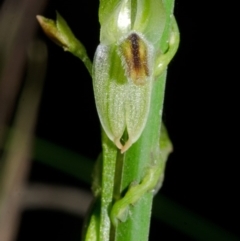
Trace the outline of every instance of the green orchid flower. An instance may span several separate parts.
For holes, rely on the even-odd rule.
[[[109,6],[104,0],[100,4],[100,20],[101,26],[100,43],[96,51],[93,64],[93,82],[95,98],[97,109],[102,126],[107,135],[123,153],[139,138],[146,124],[150,107],[150,102],[154,77],[154,69],[156,57],[161,53],[159,48],[161,38],[165,25],[165,13],[163,4],[161,0],[152,1],[146,0],[131,1],[127,0],[122,1],[116,1]],[[128,138],[124,144],[121,138],[126,130]]]

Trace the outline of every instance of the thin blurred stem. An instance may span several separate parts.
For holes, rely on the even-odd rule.
[[[36,121],[38,107],[40,100],[46,66],[46,60],[47,56],[46,47],[41,42],[37,42],[32,46],[29,57],[29,61],[28,74],[24,88],[21,96],[13,126],[13,130],[10,134],[2,158],[3,168],[0,177],[0,227],[1,241],[12,241],[15,237],[19,219],[21,195],[22,194],[29,167],[30,156],[32,144],[34,128]]]
[[[12,115],[15,103],[21,84],[25,61],[26,61],[26,50],[32,38],[37,25],[36,21],[29,21],[29,19],[34,19],[35,15],[43,10],[48,0],[39,1],[37,0],[24,0],[20,1],[10,0],[5,0],[0,11],[0,150],[3,145],[6,131],[6,127]]]

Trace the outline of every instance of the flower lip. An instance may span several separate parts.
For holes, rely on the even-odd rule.
[[[121,56],[123,67],[125,67],[125,71],[126,77],[132,81],[137,85],[142,85],[146,83],[146,81],[150,75],[149,62],[149,47],[150,47],[146,40],[144,40],[143,36],[142,36],[135,31],[130,33],[127,37],[122,40],[119,45],[119,55]]]

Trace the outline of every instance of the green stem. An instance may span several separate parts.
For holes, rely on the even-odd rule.
[[[117,153],[118,152],[117,148],[113,143],[113,142],[109,140],[104,131],[102,131],[102,138],[103,156],[103,160],[102,181],[101,202],[100,220],[99,237],[99,241],[104,241],[109,240],[110,235],[111,223],[109,215],[112,205],[113,194],[114,188],[114,180],[116,163]]]
[[[159,143],[161,122],[161,115],[163,107],[163,103],[165,87],[166,71],[156,82],[155,80],[152,93],[151,105],[148,120],[144,130],[138,141],[125,153],[124,160],[121,185],[121,192],[124,193],[134,180],[139,183],[145,175],[146,170],[151,164],[151,155],[155,155],[156,143]],[[119,222],[115,233],[116,235],[114,241],[144,241],[148,240],[149,227],[153,194],[147,191],[143,196],[134,206],[130,206],[129,208],[130,217],[124,222]],[[160,48],[164,53],[168,47],[167,43],[168,43],[170,29],[171,27],[171,18],[173,10],[174,0],[165,1],[165,7],[167,15],[166,26],[161,42]]]
[[[81,60],[84,64],[88,71],[90,75],[91,77],[92,75],[92,63],[87,54],[88,53],[84,53],[84,54],[83,56],[82,49],[78,48],[76,48],[76,51],[70,51],[70,52]],[[82,44],[77,40],[79,43],[78,45]]]

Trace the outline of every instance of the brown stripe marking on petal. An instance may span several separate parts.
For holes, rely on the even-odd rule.
[[[127,66],[127,69],[126,73],[129,78],[137,85],[142,85],[146,83],[146,80],[149,75],[148,60],[147,45],[137,33],[133,33],[128,36],[128,38],[123,41],[120,46],[121,52],[122,53]]]

